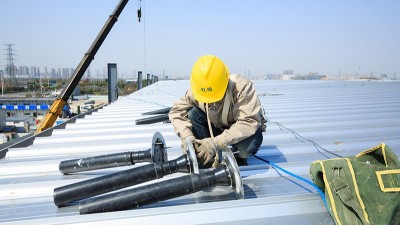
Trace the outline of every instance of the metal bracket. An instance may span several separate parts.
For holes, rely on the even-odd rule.
[[[222,165],[225,165],[229,173],[230,179],[231,177],[231,186],[235,191],[236,196],[239,200],[244,198],[244,192],[243,185],[240,174],[238,165],[232,152],[226,145],[222,150],[222,157],[223,155]]]
[[[185,140],[188,147],[186,154],[188,155],[191,164],[190,169],[191,169],[190,173],[200,174],[199,173],[199,168],[197,159],[196,155],[195,150],[192,143],[191,143],[190,139],[186,138],[188,139]]]
[[[155,162],[155,163],[168,161],[168,156],[167,154],[165,141],[163,137],[160,132],[155,132],[153,136],[151,149],[150,154],[151,152],[152,161]]]

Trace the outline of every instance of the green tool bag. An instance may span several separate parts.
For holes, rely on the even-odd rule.
[[[398,225],[400,224],[400,161],[389,147],[382,143],[382,144],[362,152],[353,157],[339,158],[316,161],[311,164],[310,169],[310,174],[314,182],[325,194],[330,214],[337,225]]]

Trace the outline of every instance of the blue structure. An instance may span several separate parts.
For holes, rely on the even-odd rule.
[[[3,98],[0,103],[0,110],[6,110],[7,116],[8,117],[28,116],[39,117],[44,116],[47,112],[52,104],[54,100],[53,98]]]
[[[48,110],[50,106],[48,105],[6,105],[0,104],[0,108],[2,109],[11,110]]]

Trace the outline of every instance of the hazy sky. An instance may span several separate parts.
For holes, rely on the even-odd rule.
[[[379,75],[386,72],[391,78],[395,72],[400,76],[400,0],[274,0],[142,0],[142,23],[137,18],[138,0],[131,0],[124,10],[92,62],[90,68],[92,76],[106,68],[107,63],[117,63],[119,74],[133,75],[133,71],[141,70],[162,76],[164,69],[167,76],[183,76],[188,75],[194,62],[200,55],[211,54],[219,56],[229,66],[231,73],[249,73],[253,75],[272,73],[277,74],[286,69],[293,69],[295,73],[317,72],[330,75],[361,73]],[[6,46],[2,44],[12,43],[16,54],[16,65],[57,67],[76,67],[93,42],[105,22],[118,4],[117,0],[1,0],[0,9],[0,64],[2,68],[6,63]]]

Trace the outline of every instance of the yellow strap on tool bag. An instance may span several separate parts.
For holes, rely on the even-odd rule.
[[[353,157],[339,158],[316,161],[311,164],[310,169],[310,174],[315,184],[324,191],[329,208],[329,212],[337,225],[363,225],[367,224],[376,225],[389,225],[400,224],[400,161],[389,147],[383,143],[360,153]]]
[[[376,173],[380,187],[383,192],[400,192],[400,169],[395,169],[397,170],[392,170],[376,171]]]

